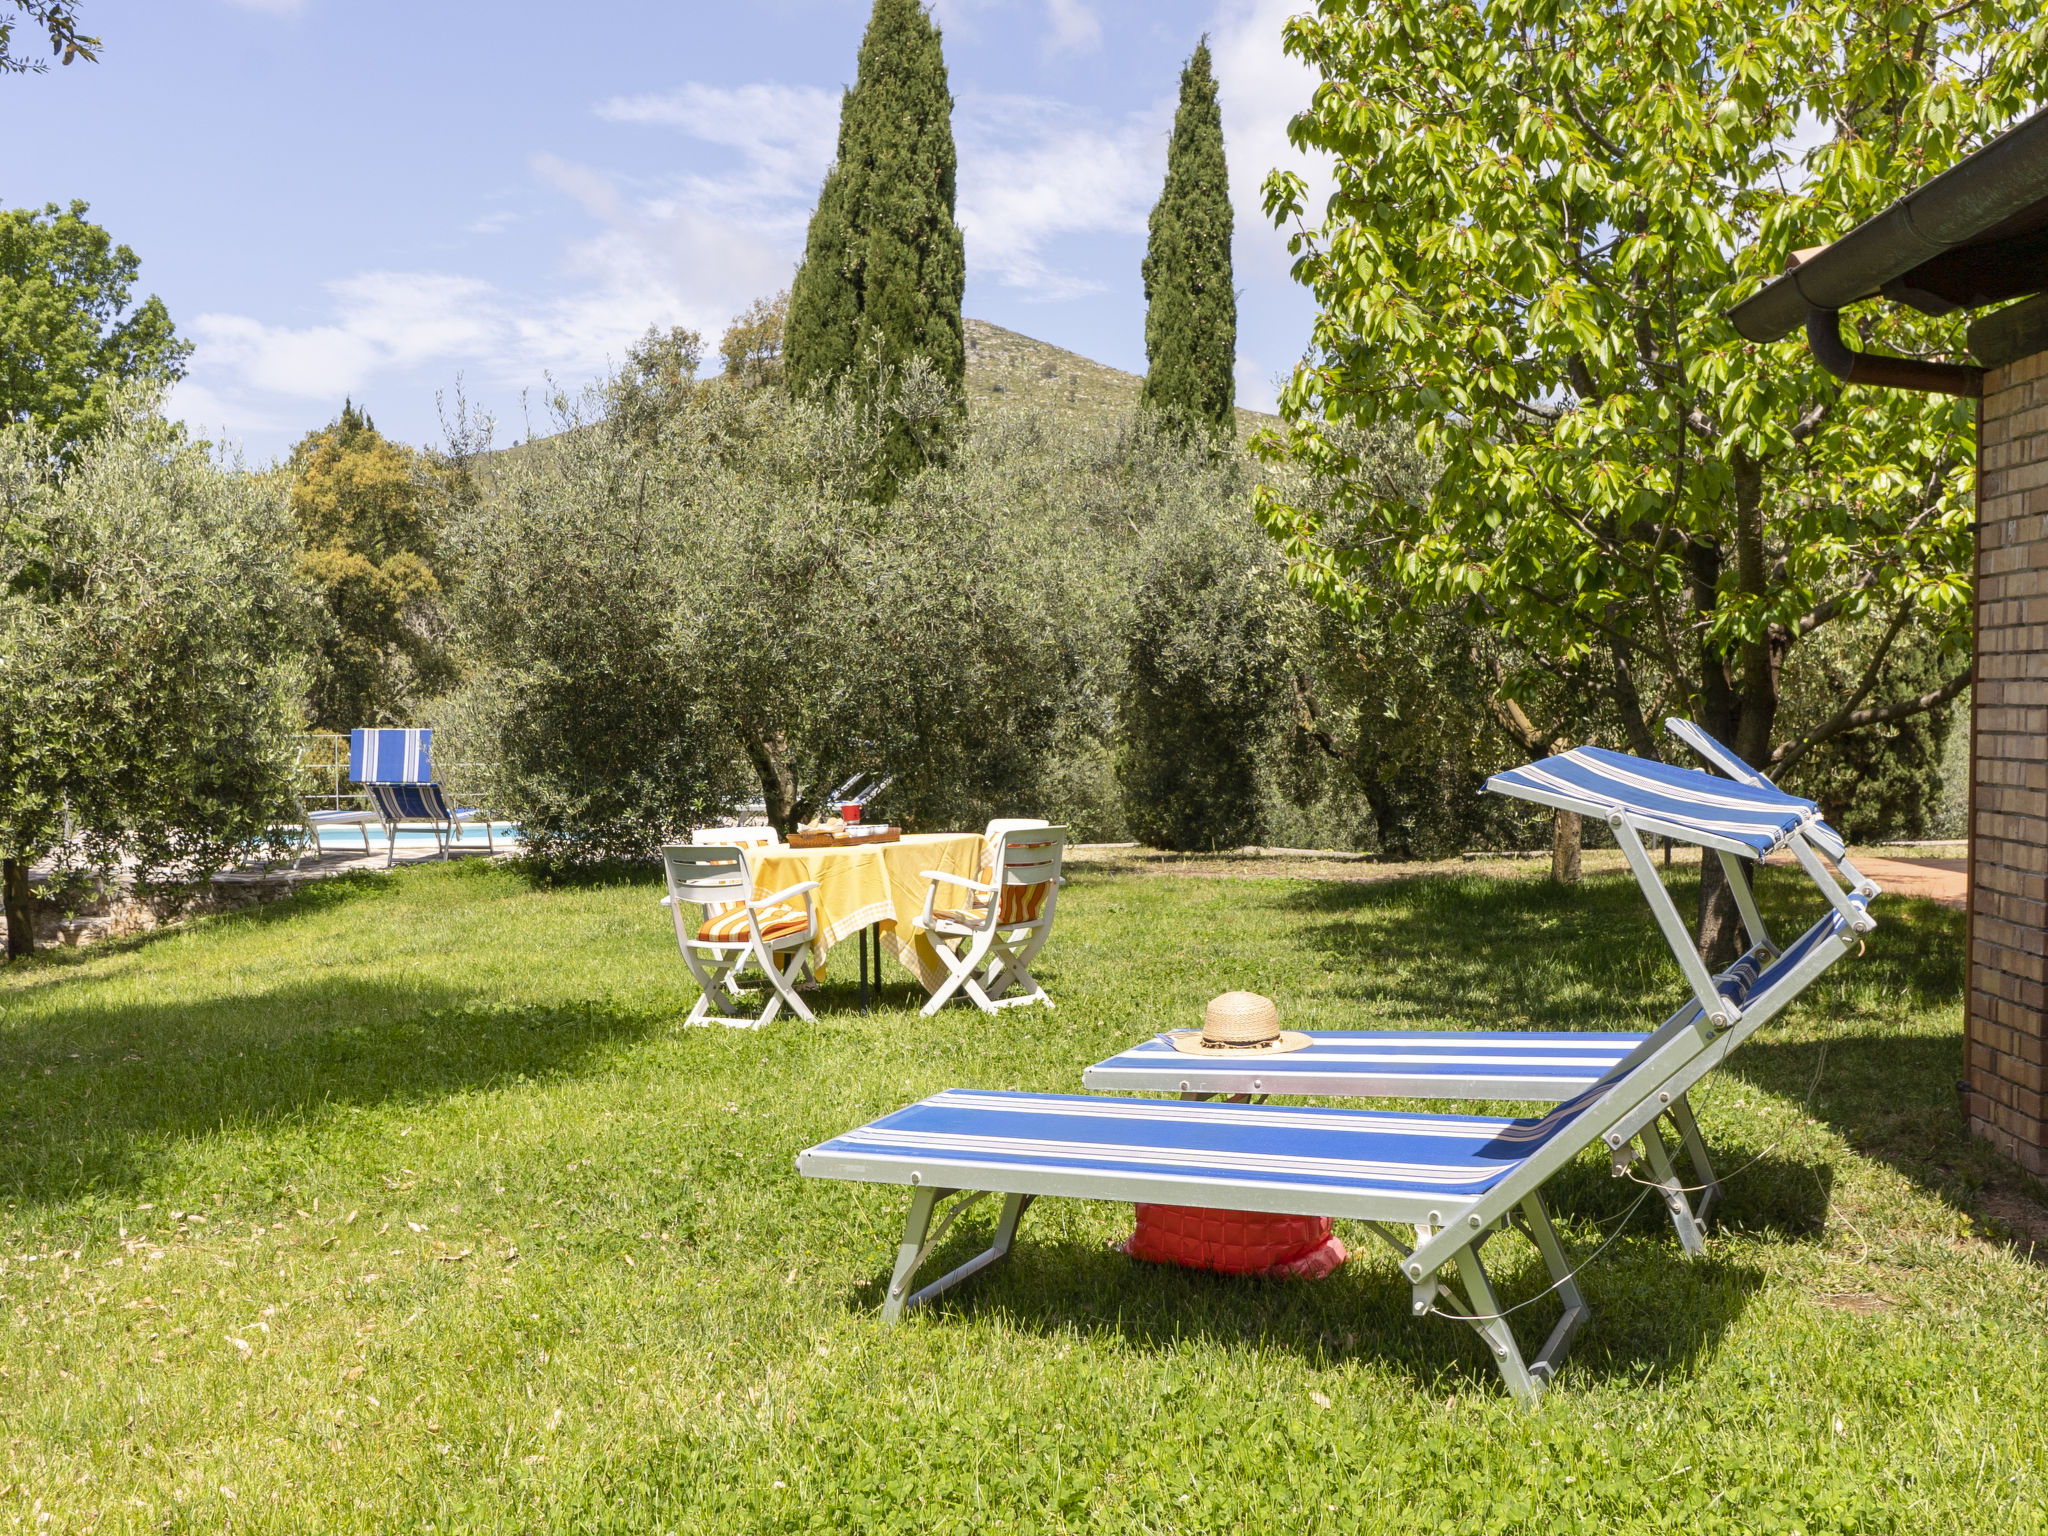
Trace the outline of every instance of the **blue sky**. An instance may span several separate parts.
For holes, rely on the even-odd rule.
[[[141,292],[159,293],[197,350],[171,405],[197,430],[268,459],[355,396],[393,436],[438,441],[435,394],[456,384],[498,418],[500,443],[523,436],[521,390],[531,391],[534,430],[549,377],[571,387],[599,373],[651,324],[695,326],[711,345],[735,311],[788,283],[832,148],[840,89],[850,82],[870,0],[550,5],[314,0],[86,0],[85,22],[104,42],[103,61],[0,82],[0,206],[88,199],[96,219],[142,258]],[[938,0],[953,91],[968,269],[966,312],[1136,372],[1144,369],[1141,263],[1146,215],[1159,190],[1180,65],[1205,31],[1216,54],[1236,214],[1240,403],[1263,407],[1306,340],[1313,307],[1288,277],[1284,241],[1258,214],[1258,183],[1274,164],[1298,165],[1283,132],[1312,82],[1279,48],[1289,0]]]

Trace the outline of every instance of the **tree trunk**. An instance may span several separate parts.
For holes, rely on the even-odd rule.
[[[1551,880],[1562,884],[1580,883],[1582,871],[1582,817],[1577,813],[1559,810],[1554,815]]]
[[[11,960],[32,954],[35,946],[33,901],[29,881],[29,869],[26,861],[7,856],[0,868],[0,886],[4,886],[4,908],[7,925],[7,958]]]
[[[1758,639],[1743,642],[1732,659],[1701,644],[1702,683],[1700,725],[1755,768],[1768,766],[1779,693],[1779,670],[1790,636],[1775,628]],[[1738,448],[1729,461],[1735,504],[1736,587],[1750,597],[1766,596],[1768,577],[1763,525],[1761,469],[1750,456]],[[1717,972],[1733,962],[1746,946],[1734,893],[1717,858],[1702,852],[1697,950],[1709,969]],[[1690,551],[1692,597],[1695,608],[1706,616],[1717,601],[1718,584],[1725,572],[1723,550],[1700,541]]]
[[[800,812],[796,785],[787,764],[787,744],[779,731],[764,731],[749,725],[742,730],[744,748],[761,784],[766,814],[770,822],[785,839],[797,828]]]

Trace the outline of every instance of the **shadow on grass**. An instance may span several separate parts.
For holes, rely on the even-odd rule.
[[[143,953],[198,931],[220,932],[271,927],[349,905],[397,899],[397,886],[383,874],[349,873],[308,882],[288,896],[223,912],[192,914],[150,930],[115,938],[100,939],[85,948],[43,946],[29,960],[13,962],[0,972],[0,998],[70,982],[81,967],[110,958]]]
[[[591,1056],[669,1022],[593,1005],[503,1008],[458,987],[427,982],[390,983],[330,977],[246,996],[214,995],[197,1001],[83,1008],[0,1035],[0,1197],[50,1202],[131,1190],[146,1180],[170,1142],[222,1132],[313,1125],[353,1107],[434,1100],[494,1085],[542,1080],[578,1070]]]
[[[1350,1360],[1375,1363],[1431,1390],[1503,1390],[1492,1356],[1470,1327],[1453,1318],[1414,1316],[1411,1289],[1394,1267],[1392,1251],[1360,1226],[1342,1225],[1353,1258],[1338,1274],[1319,1282],[1274,1282],[1136,1262],[1107,1247],[1055,1235],[1033,1239],[1029,1215],[1006,1262],[937,1299],[926,1311],[935,1320],[992,1315],[1010,1327],[1048,1335],[1080,1331],[1151,1351],[1194,1338],[1213,1344],[1285,1351],[1322,1367]],[[1567,1357],[1567,1371],[1634,1380],[1680,1372],[1713,1349],[1763,1282],[1763,1272],[1720,1255],[1685,1261],[1660,1213],[1646,1200],[1619,1240],[1578,1276],[1594,1315]],[[1533,1356],[1559,1315],[1559,1303],[1545,1294],[1551,1280],[1529,1240],[1519,1233],[1494,1238],[1485,1248],[1486,1263],[1527,1358]],[[919,1276],[927,1281],[966,1259],[989,1241],[985,1220],[972,1233],[952,1233]],[[884,1270],[845,1299],[850,1310],[872,1312],[889,1279]],[[1582,1265],[1608,1235],[1587,1229],[1565,1244]]]

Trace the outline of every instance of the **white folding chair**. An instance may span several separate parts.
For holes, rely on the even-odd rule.
[[[669,846],[662,849],[668,897],[682,958],[703,992],[685,1022],[709,1022],[715,1009],[718,1022],[737,1028],[761,1027],[772,1021],[786,1002],[806,1022],[816,1019],[794,989],[818,934],[813,880],[756,898],[746,850],[737,844],[721,846]],[[760,965],[769,987],[759,1016],[745,1017],[728,1005],[744,995],[733,981],[734,972],[751,961]],[[703,909],[701,922],[693,925],[685,909],[693,905]],[[801,909],[790,904],[801,897]]]
[[[1067,828],[1038,825],[1013,826],[991,836],[994,849],[987,882],[937,871],[923,871],[928,883],[925,904],[912,926],[928,934],[949,974],[923,1009],[924,1016],[932,1016],[963,988],[979,1008],[992,1015],[1002,1008],[1034,1003],[1055,1004],[1028,970],[1053,928]],[[941,884],[971,890],[979,900],[946,910],[937,906]]]

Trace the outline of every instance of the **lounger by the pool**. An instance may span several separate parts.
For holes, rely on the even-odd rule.
[[[350,779],[364,790],[387,834],[387,868],[395,861],[396,836],[404,823],[424,823],[435,838],[439,856],[446,859],[471,822],[483,826],[487,853],[496,853],[489,813],[482,809],[457,806],[447,798],[442,785],[435,779],[431,761],[432,729],[381,728],[352,730]]]
[[[1739,1012],[1714,1058],[1716,1062],[1792,999],[1780,995],[1766,1013],[1756,1002],[1815,942],[1843,930],[1878,891],[1848,863],[1841,839],[1819,819],[1813,802],[1785,794],[1752,773],[1737,787],[1711,775],[1590,749],[1528,766],[1492,780],[1488,787],[1551,804],[1564,784],[1578,809],[1597,796],[1603,821],[1616,811],[1664,816],[1663,835],[1712,848],[1724,858],[1752,948],[1712,980],[1716,995]],[[1310,1031],[1312,1047],[1289,1054],[1195,1056],[1179,1051],[1161,1035],[1085,1069],[1082,1083],[1092,1090],[1178,1092],[1187,1097],[1292,1096],[1556,1102],[1604,1081],[1649,1037],[1634,1033],[1480,1031]],[[1698,1182],[1683,1184],[1654,1122],[1640,1133],[1641,1148],[1687,1253],[1704,1251],[1704,1224],[1720,1196],[1720,1184],[1686,1095],[1699,1074],[1684,1074],[1685,1082],[1658,1085],[1660,1103]],[[1781,955],[1758,916],[1746,863],[1794,842],[1812,844],[1845,869],[1854,889],[1848,893],[1810,868],[1831,907]],[[1731,774],[1739,760],[1687,721],[1670,721],[1671,731]]]
[[[1876,890],[1841,857],[1835,861],[1857,887],[1845,892],[1826,872],[1801,830],[1818,817],[1811,807],[1764,806],[1755,786],[1670,780],[1664,766],[1586,748],[1515,772],[1528,778],[1494,787],[1607,819],[1686,978],[1693,998],[1584,1088],[1540,1118],[1522,1120],[1263,1105],[952,1090],[799,1153],[798,1170],[809,1176],[909,1186],[915,1191],[882,1315],[888,1322],[1007,1255],[1025,1209],[1040,1195],[1229,1208],[1356,1219],[1398,1251],[1418,1316],[1434,1311],[1469,1322],[1487,1342],[1510,1390],[1528,1400],[1550,1376],[1588,1310],[1540,1198],[1544,1184],[1582,1151],[1598,1145],[1622,1172],[1640,1136],[1660,1184],[1676,1185],[1654,1123],[1746,1034],[1782,1009],[1875,926],[1864,907]],[[1749,932],[1772,958],[1753,955],[1720,978],[1706,971],[1641,839],[1647,832],[1686,838],[1734,858],[1757,858],[1789,846],[1823,890],[1831,910],[1783,953],[1773,951],[1745,880],[1736,897]],[[1532,1360],[1525,1361],[1481,1262],[1481,1245],[1518,1216],[1541,1253],[1565,1310]],[[932,1283],[913,1289],[916,1273],[963,1209],[991,1192],[1006,1196],[990,1248]],[[1593,799],[1590,780],[1629,785],[1631,802]],[[933,1226],[938,1200],[962,1196]]]

